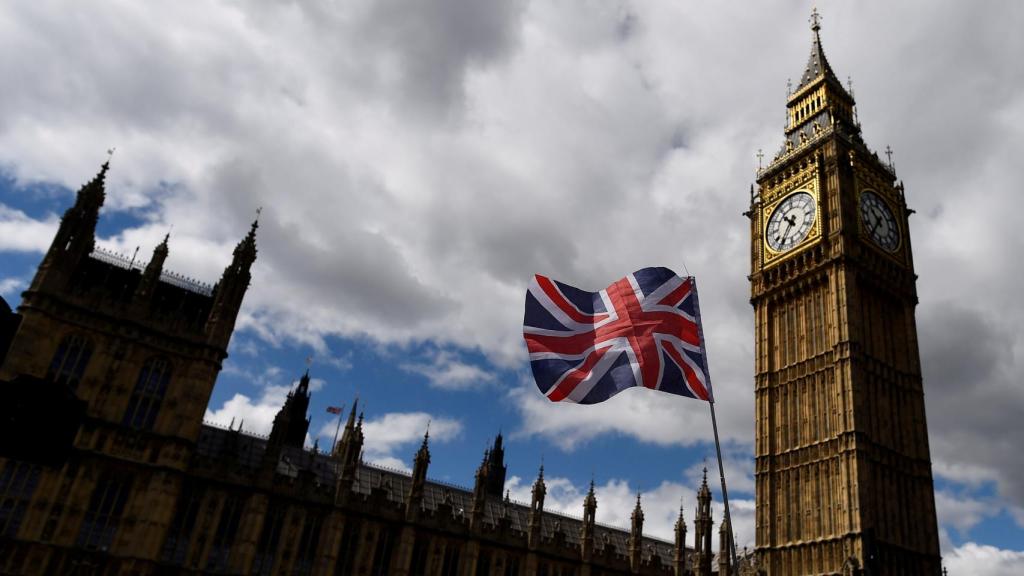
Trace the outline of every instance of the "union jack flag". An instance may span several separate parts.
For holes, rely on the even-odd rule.
[[[702,331],[696,285],[693,277],[681,278],[666,267],[642,269],[619,280],[599,292],[588,292],[536,274],[526,294],[524,332],[536,385],[549,400],[588,404],[601,402],[627,388],[639,386],[713,402]]]

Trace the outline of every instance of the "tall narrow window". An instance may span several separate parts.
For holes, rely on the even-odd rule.
[[[511,555],[507,557],[505,567],[505,576],[519,576],[520,570],[520,562],[518,557]]]
[[[354,572],[354,565],[357,555],[361,532],[361,522],[356,518],[350,517],[345,519],[342,535],[342,539],[337,562],[335,569],[335,576],[351,576]]]
[[[211,572],[221,572],[228,568],[232,546],[240,523],[243,510],[246,500],[244,496],[230,494],[225,497],[209,554],[207,558],[206,571]]]
[[[448,540],[445,544],[441,575],[444,576],[456,576],[459,574],[460,554],[461,551],[459,545]]]
[[[153,427],[170,379],[171,373],[170,363],[165,358],[152,358],[143,365],[134,388],[123,419],[123,424],[139,429],[149,430]]]
[[[477,561],[476,576],[489,576],[491,572],[492,555],[490,551],[485,549],[481,551]]]
[[[73,390],[77,388],[78,384],[82,377],[92,352],[92,344],[84,337],[77,334],[67,336],[63,339],[54,355],[47,373],[47,379],[68,386]]]
[[[51,540],[56,530],[58,523],[63,515],[65,508],[65,503],[69,501],[69,495],[74,484],[78,476],[78,464],[74,461],[69,461],[65,467],[63,472],[63,476],[55,499],[48,513],[40,538],[45,542]]]
[[[291,572],[295,576],[304,576],[312,573],[317,553],[323,519],[323,514],[314,510],[307,510],[296,559]]]
[[[410,574],[413,576],[425,576],[427,572],[427,564],[430,542],[430,537],[426,534],[420,534],[415,537],[412,556],[412,560],[410,566]]]
[[[104,472],[94,488],[89,505],[79,531],[77,542],[77,546],[94,549],[105,550],[109,549],[117,530],[123,511],[131,490],[131,479],[123,476]]]
[[[41,471],[39,465],[9,460],[0,472],[0,537],[14,537],[19,529],[30,500],[39,481]]]
[[[283,504],[271,500],[266,512],[260,536],[257,543],[257,549],[251,573],[263,576],[271,574],[274,566],[278,550],[278,546],[287,510]]]
[[[370,573],[373,576],[386,576],[389,572],[389,568],[394,539],[393,529],[389,526],[383,526],[379,530]]]
[[[190,481],[186,481],[183,486],[179,497],[174,516],[166,537],[161,555],[163,561],[179,566],[184,564],[191,539],[193,535],[197,517],[204,493],[202,489]]]

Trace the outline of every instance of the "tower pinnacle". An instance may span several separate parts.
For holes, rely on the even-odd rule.
[[[820,23],[821,17],[816,7],[816,6],[812,8],[812,12],[809,21],[811,24],[811,28],[817,39],[820,28]]]

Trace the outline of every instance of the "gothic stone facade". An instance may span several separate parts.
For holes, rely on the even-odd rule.
[[[685,547],[686,527],[681,511],[673,544],[644,536],[639,496],[630,531],[597,525],[593,486],[584,503],[582,520],[545,511],[543,470],[534,487],[531,505],[520,505],[502,497],[505,474],[501,436],[486,454],[471,491],[427,480],[429,453],[426,436],[410,475],[362,463],[362,417],[353,406],[341,440],[328,454],[302,447],[308,427],[308,373],[289,396],[267,438],[204,424],[202,418],[222,364],[256,256],[256,223],[235,250],[232,261],[215,286],[207,286],[163,270],[169,248],[166,237],[145,265],[96,248],[95,227],[105,195],[106,166],[78,192],[15,315],[3,302],[0,312],[0,405],[7,408],[0,426],[0,572],[16,574],[177,574],[181,573],[477,576],[490,574],[545,576],[639,574],[726,574],[731,570],[724,558],[712,563],[710,493],[705,482],[698,500],[694,551]]]
[[[788,121],[783,148],[769,165],[758,171],[756,192],[751,189],[751,301],[755,311],[756,511],[756,545],[760,566],[770,574],[940,574],[940,556],[915,318],[917,300],[909,228],[909,210],[892,166],[870,151],[862,139],[852,93],[839,82],[822,52],[817,14],[812,15],[813,47],[805,73],[787,101]]]

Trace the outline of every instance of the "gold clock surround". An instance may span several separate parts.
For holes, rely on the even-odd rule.
[[[821,235],[822,208],[816,179],[810,179],[790,188],[785,194],[781,194],[769,203],[762,205],[761,212],[762,257],[765,266],[773,265],[785,260],[802,251],[820,239]],[[800,193],[807,193],[813,198],[815,205],[815,216],[813,225],[805,238],[797,245],[787,250],[779,251],[770,247],[767,240],[766,231],[769,219],[777,207],[789,198]]]

